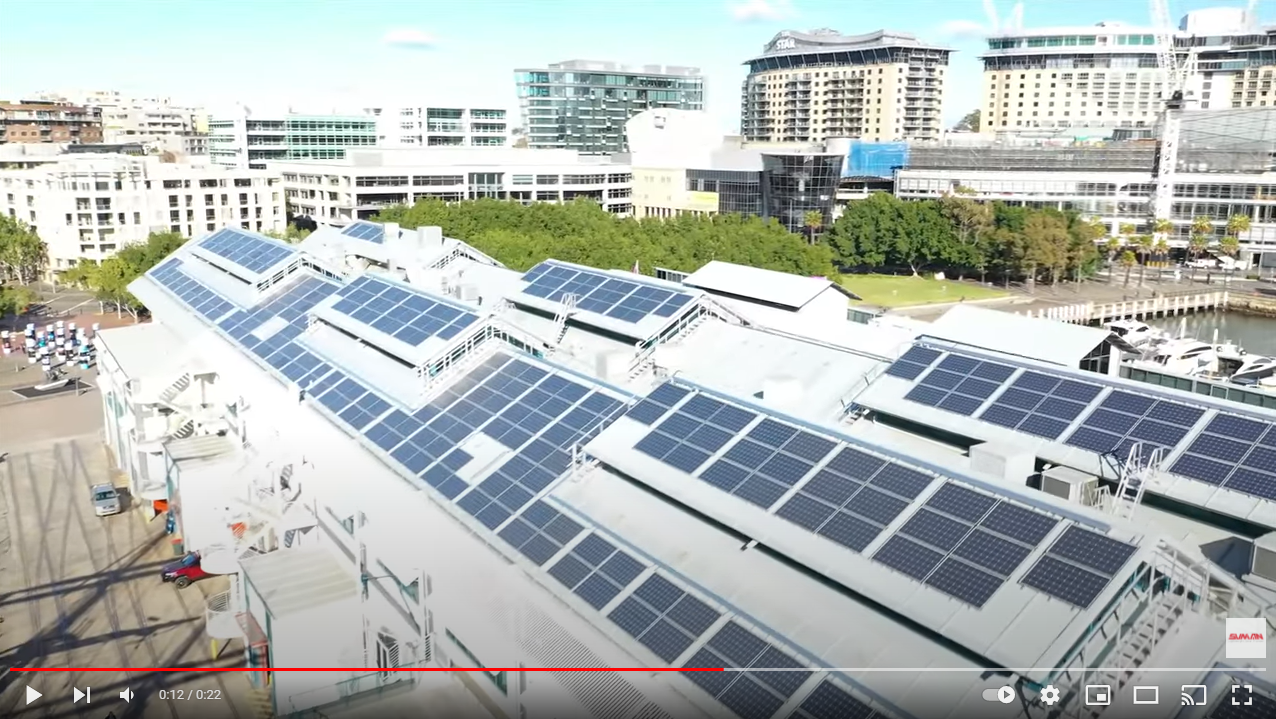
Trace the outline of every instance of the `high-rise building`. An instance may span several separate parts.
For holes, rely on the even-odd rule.
[[[1055,130],[1080,134],[1108,133],[1117,128],[1154,128],[1163,107],[1163,73],[1158,66],[1156,29],[1107,22],[1087,27],[1059,27],[1001,33],[988,39],[989,50],[981,56],[984,66],[981,130],[986,133]],[[1183,56],[1191,48],[1198,48],[1196,70],[1188,79],[1185,95],[1190,107],[1208,110],[1276,106],[1273,76],[1276,72],[1276,25],[1259,29],[1241,9],[1216,8],[1187,14],[1175,35],[1176,52]]]
[[[341,159],[349,148],[376,146],[378,136],[377,119],[368,115],[306,114],[290,112],[254,112],[251,108],[240,106],[230,113],[213,115],[209,122],[209,154],[214,163],[241,168],[264,169],[266,161],[315,160]]]
[[[14,102],[0,102],[0,144],[16,143],[102,143],[101,113],[97,108],[74,105],[69,103],[37,100]]]
[[[741,105],[742,135],[749,142],[817,142],[829,138],[860,138],[878,141],[938,139],[941,134],[946,75],[951,50],[925,43],[910,34],[884,30],[851,37],[827,28],[808,32],[784,31],[775,36],[759,55],[748,60],[749,74],[743,84]]]
[[[155,156],[91,155],[60,155],[57,160],[31,169],[0,171],[0,211],[32,226],[46,244],[50,268],[55,271],[72,266],[80,259],[104,260],[126,244],[142,241],[152,232],[174,232],[193,237],[226,225],[262,232],[282,230],[286,226],[284,201],[278,175],[262,171],[224,168],[201,163],[168,163]]]
[[[629,67],[609,62],[572,60],[549,65],[546,69],[516,69],[516,79],[523,124],[529,148],[570,149],[589,154],[604,154],[627,151],[624,124],[639,112],[654,108],[704,110],[704,79],[699,68],[668,66]]]
[[[510,145],[510,131],[506,109],[451,107],[365,107],[365,113],[377,119],[377,144],[386,147],[404,146],[427,147],[498,147]]]

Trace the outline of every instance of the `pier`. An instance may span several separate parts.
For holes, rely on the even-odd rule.
[[[1233,310],[1250,314],[1276,317],[1276,296],[1250,292],[1212,291],[1208,292],[1188,292],[1142,299],[1103,303],[1087,302],[1025,311],[1019,314],[1078,324],[1101,324],[1120,319],[1146,319],[1182,315],[1204,311]]]

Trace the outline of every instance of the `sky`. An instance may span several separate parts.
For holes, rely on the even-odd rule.
[[[10,1],[0,24],[0,99],[18,100],[40,91],[113,90],[215,109],[239,102],[261,108],[295,107],[307,111],[337,107],[458,105],[517,108],[514,70],[576,58],[700,67],[706,76],[707,109],[728,133],[737,131],[743,63],[780,31],[828,27],[851,35],[885,28],[907,32],[954,49],[945,119],[952,124],[977,106],[981,79],[978,57],[992,23],[988,5],[1004,20],[1010,17],[1013,0],[42,0],[35,2]],[[1023,0],[1024,27],[1090,25],[1107,19],[1145,25],[1149,22],[1149,0]],[[1172,16],[1203,7],[1244,6],[1247,0],[1169,0]],[[1259,0],[1260,16],[1276,22],[1276,0]]]

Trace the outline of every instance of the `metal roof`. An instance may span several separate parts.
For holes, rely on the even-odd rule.
[[[239,561],[244,578],[262,600],[270,616],[277,619],[334,603],[358,599],[359,583],[347,566],[343,566],[327,549],[318,548],[271,552],[245,558]]]
[[[843,289],[838,284],[824,277],[809,277],[714,260],[705,265],[683,280],[683,284],[715,293],[722,293],[798,310],[822,293],[832,288],[853,299],[859,299]]]
[[[110,354],[126,377],[136,379],[174,372],[184,364],[186,355],[183,343],[179,336],[166,326],[155,322],[145,322],[138,324],[100,330],[93,340]]]
[[[1027,357],[1068,367],[1074,367],[1100,344],[1113,335],[1108,330],[1061,322],[1047,322],[1008,312],[966,304],[957,304],[933,321],[923,334],[943,340],[979,347],[1014,356]]]
[[[168,456],[175,462],[186,462],[196,460],[207,460],[233,454],[239,450],[240,446],[230,437],[218,435],[207,435],[168,440],[163,445]]]

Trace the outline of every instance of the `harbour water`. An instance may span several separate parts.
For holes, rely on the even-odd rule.
[[[1153,326],[1177,332],[1181,322],[1185,322],[1187,336],[1210,342],[1217,328],[1219,341],[1230,340],[1251,354],[1276,356],[1276,319],[1222,312],[1206,312],[1181,317],[1164,318],[1148,321]]]

